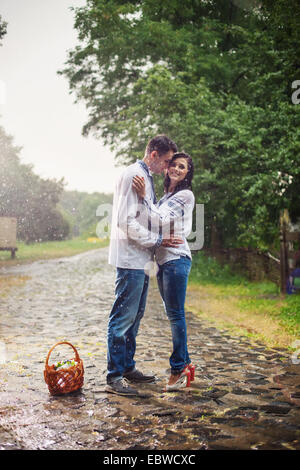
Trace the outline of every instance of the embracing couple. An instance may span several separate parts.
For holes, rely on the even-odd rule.
[[[107,392],[128,396],[138,395],[138,391],[128,383],[146,383],[155,381],[155,376],[146,374],[135,367],[136,338],[141,320],[144,314],[149,282],[148,269],[154,257],[158,266],[157,279],[159,289],[167,316],[170,322],[173,344],[173,351],[170,357],[171,374],[165,387],[165,391],[173,391],[188,386],[194,378],[194,367],[189,359],[184,305],[188,278],[191,266],[191,253],[186,239],[192,229],[192,214],[195,200],[192,192],[193,164],[191,157],[183,152],[178,152],[176,144],[165,135],[158,135],[150,140],[146,148],[144,158],[127,167],[117,183],[114,195],[109,256],[109,263],[117,268],[115,288],[115,300],[109,317],[107,337]],[[157,202],[151,173],[160,174],[164,171],[164,196]]]

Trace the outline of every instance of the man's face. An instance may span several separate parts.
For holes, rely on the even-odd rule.
[[[150,159],[150,163],[149,167],[152,172],[156,174],[160,174],[161,173],[167,169],[170,161],[171,161],[173,154],[174,156],[174,151],[172,150],[168,150],[170,151],[165,154],[159,156],[158,152],[156,151],[151,152]]]

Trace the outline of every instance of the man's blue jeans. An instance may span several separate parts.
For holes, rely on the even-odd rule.
[[[117,274],[115,286],[115,292],[116,298],[109,317],[107,341],[107,360],[108,364],[107,371],[107,383],[111,382],[122,377],[124,373],[135,368],[135,364],[134,357],[136,349],[136,338],[141,320],[144,314],[149,282],[149,276],[146,275],[143,269],[131,269],[117,268]]]
[[[180,257],[180,259],[172,260],[159,266],[159,270],[157,274],[158,287],[163,300],[166,313],[170,321],[172,334],[173,348],[173,352],[170,358],[171,374],[178,374],[191,362],[189,357],[187,345],[187,333],[184,307],[186,294],[187,282],[191,267],[191,260],[187,257]]]

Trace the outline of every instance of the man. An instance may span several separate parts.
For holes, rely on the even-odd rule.
[[[117,272],[115,288],[115,300],[109,318],[107,340],[107,382],[106,391],[127,396],[138,395],[137,391],[128,385],[128,382],[139,383],[151,382],[156,378],[151,375],[146,375],[135,368],[134,358],[136,347],[136,338],[141,320],[144,314],[148,289],[149,277],[145,271],[147,264],[153,260],[154,249],[162,244],[166,246],[177,246],[181,241],[175,239],[169,240],[163,240],[158,230],[142,222],[143,215],[148,218],[143,212],[143,206],[139,203],[137,194],[132,187],[132,180],[134,176],[138,175],[144,178],[146,187],[146,194],[154,203],[156,199],[153,182],[151,173],[160,174],[167,168],[170,160],[177,149],[176,144],[164,135],[158,135],[148,142],[143,160],[138,160],[124,171],[117,183],[114,196],[110,245],[109,254],[109,263],[117,268]]]

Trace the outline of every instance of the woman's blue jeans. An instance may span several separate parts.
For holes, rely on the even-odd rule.
[[[111,382],[122,377],[124,373],[134,369],[135,365],[134,357],[136,349],[136,338],[141,320],[144,314],[149,282],[149,278],[143,269],[133,269],[117,268],[117,275],[115,285],[115,301],[110,314],[108,326],[107,343],[107,382]]]
[[[173,351],[170,358],[171,374],[178,374],[191,362],[189,357],[187,345],[187,332],[184,307],[186,294],[187,282],[191,267],[191,260],[187,257],[180,257],[180,259],[171,260],[160,266],[157,275],[158,286],[163,300],[166,313],[170,321],[171,327],[173,346]]]

